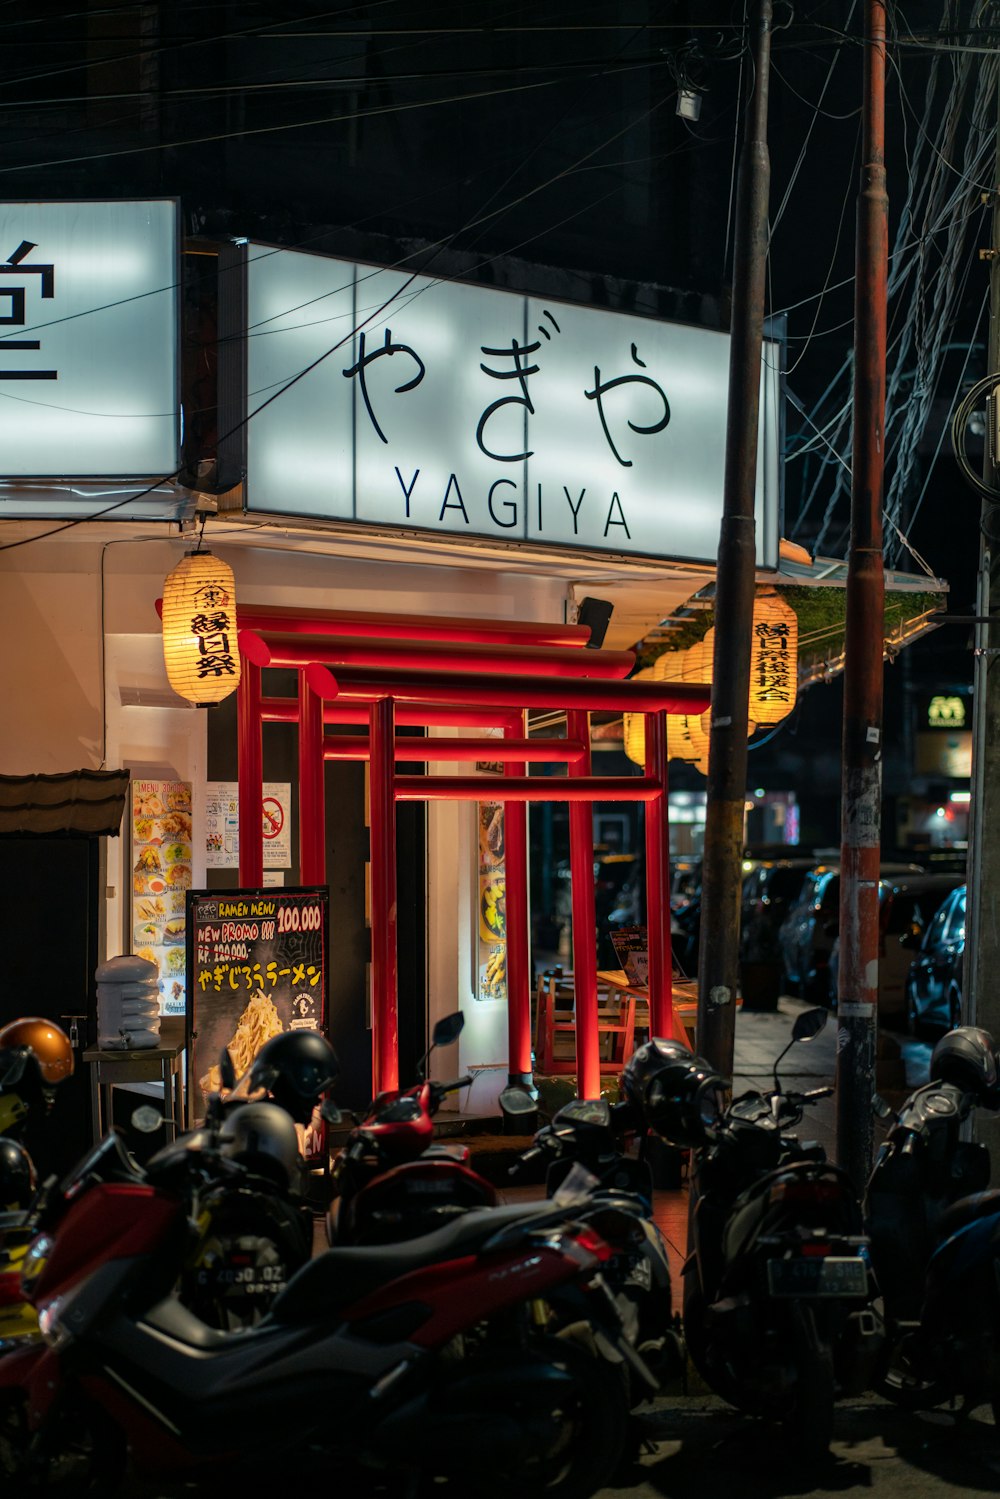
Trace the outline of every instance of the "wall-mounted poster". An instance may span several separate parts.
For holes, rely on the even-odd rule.
[[[201,1118],[208,1095],[220,1087],[218,1060],[223,1048],[228,1048],[238,1077],[248,1071],[259,1049],[272,1037],[293,1029],[326,1029],[328,894],[327,887],[188,892],[188,979],[191,995],[191,1113]]]
[[[234,781],[209,781],[206,786],[205,851],[207,868],[239,868],[239,814],[238,783]],[[268,870],[289,868],[291,864],[291,783],[263,782],[262,821],[264,868]]]
[[[192,881],[192,787],[190,782],[133,779],[131,805],[132,952],[157,964],[161,1015],[184,1015],[186,1007],[185,970],[185,898]]]
[[[479,1000],[507,998],[506,928],[506,894],[504,848],[504,810],[501,802],[482,802],[477,805],[479,906],[478,927],[478,978],[477,995]]]

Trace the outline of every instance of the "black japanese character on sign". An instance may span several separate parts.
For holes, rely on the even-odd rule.
[[[22,278],[26,276],[37,276],[41,299],[52,299],[54,295],[54,266],[50,264],[22,265],[24,258],[37,247],[35,243],[24,240],[0,266],[0,277],[15,276]],[[25,325],[26,286],[8,286],[0,283],[0,299],[6,300],[8,310],[0,315],[0,327]],[[26,370],[0,369],[0,380],[54,380],[58,378],[57,370]],[[3,349],[39,350],[40,340],[0,338]]]
[[[632,466],[632,460],[624,458],[618,450],[610,433],[604,406],[604,398],[607,393],[617,388],[632,385],[642,385],[655,390],[663,403],[663,416],[656,422],[647,426],[640,426],[629,420],[628,427],[639,435],[652,435],[664,429],[670,421],[670,407],[665,393],[655,380],[647,375],[627,374],[602,382],[600,369],[595,365],[594,374],[594,389],[584,392],[587,399],[596,401],[602,427],[611,450],[618,462],[625,467]],[[647,366],[639,357],[636,345],[631,344],[631,355],[634,362],[642,370]]]
[[[500,454],[487,447],[484,437],[485,429],[491,417],[501,408],[511,405],[519,406],[533,416],[535,409],[528,389],[527,378],[539,372],[540,365],[521,363],[541,348],[540,340],[523,346],[513,337],[510,347],[498,348],[481,346],[481,352],[491,358],[513,359],[513,368],[506,370],[495,370],[481,363],[480,369],[491,378],[499,380],[517,380],[521,395],[503,397],[490,404],[480,417],[476,434],[477,445],[485,456],[499,462],[520,462],[532,456],[533,450]],[[562,332],[552,313],[545,309],[544,316],[548,318],[558,332]],[[551,334],[545,326],[540,324],[539,331],[546,340],[551,340]]]
[[[191,621],[191,632],[197,635],[209,635],[218,631],[223,631],[229,628],[230,622],[228,613],[220,611],[210,615],[200,614],[193,617]]]
[[[401,343],[393,343],[390,329],[386,328],[383,346],[371,352],[366,352],[366,336],[363,330],[359,333],[359,359],[353,366],[342,371],[345,378],[358,377],[363,400],[374,430],[383,443],[388,443],[388,439],[375,416],[369,394],[366,375],[368,365],[385,356],[404,354],[410,356],[417,366],[417,372],[412,379],[396,387],[394,393],[401,394],[411,391],[422,382],[425,372],[425,365],[412,347]]]
[[[522,364],[522,359],[536,353],[541,346],[539,341],[521,346],[514,337],[509,348],[495,348],[483,346],[480,351],[485,355],[496,358],[513,358],[513,368],[509,370],[494,370],[483,364],[479,365],[484,373],[497,380],[517,380],[521,391],[520,395],[499,398],[488,406],[480,418],[476,434],[477,445],[488,458],[503,462],[519,462],[531,456],[532,450],[502,454],[489,449],[484,439],[485,429],[491,417],[501,408],[511,405],[520,406],[530,414],[534,414],[534,408],[528,391],[527,380],[532,375],[538,373],[540,366],[536,364]]]
[[[789,625],[785,622],[771,623],[762,620],[753,627],[758,646],[753,665],[753,675],[761,701],[790,702],[792,693],[791,673],[792,660],[789,648]]]
[[[200,586],[195,592],[193,596],[201,609],[212,610],[226,607],[229,602],[229,593],[221,583],[207,583]]]
[[[237,670],[236,663],[229,649],[228,637],[223,636],[213,641],[199,640],[199,657],[197,673],[198,680],[205,680],[212,676],[218,679],[224,676],[235,676]]]

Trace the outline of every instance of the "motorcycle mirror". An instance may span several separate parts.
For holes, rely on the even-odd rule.
[[[430,1045],[419,1061],[417,1068],[417,1076],[423,1079],[427,1061],[434,1049],[452,1044],[459,1036],[464,1026],[464,1015],[460,1010],[443,1017],[437,1022],[433,1030]]]
[[[131,1124],[139,1133],[151,1134],[157,1131],[164,1123],[163,1115],[156,1109],[150,1105],[142,1105],[131,1114]]]
[[[332,1100],[324,1099],[320,1105],[319,1110],[321,1118],[327,1123],[331,1125],[338,1125],[342,1120],[342,1114],[338,1107],[334,1104]]]
[[[774,1090],[776,1094],[781,1094],[781,1088],[778,1071],[779,1066],[787,1052],[797,1042],[811,1040],[823,1030],[827,1022],[828,1012],[820,1006],[800,1013],[793,1024],[791,1038],[774,1063]]]
[[[811,1040],[824,1029],[828,1018],[828,1011],[820,1006],[800,1013],[793,1024],[792,1035],[792,1042],[805,1041]]]
[[[236,1085],[237,1079],[234,1065],[228,1049],[224,1047],[221,1051],[218,1064],[219,1068],[221,1085],[225,1090],[232,1090]]]
[[[432,1049],[452,1044],[457,1039],[464,1027],[464,1014],[459,1010],[437,1021],[432,1034]]]

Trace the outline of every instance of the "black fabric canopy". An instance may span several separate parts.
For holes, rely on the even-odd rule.
[[[125,770],[82,770],[73,772],[22,776],[0,775],[0,835],[73,836],[115,835],[119,833],[129,785],[129,772]]]

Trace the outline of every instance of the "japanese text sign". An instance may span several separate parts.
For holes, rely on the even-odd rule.
[[[179,449],[178,340],[179,224],[176,200],[0,203],[0,474],[4,477],[152,477],[169,475],[176,469]]]
[[[716,560],[722,507],[729,354],[728,334],[344,262],[324,256],[247,247],[249,330],[246,346],[247,411],[293,378],[297,382],[248,422],[246,503],[250,509],[375,523],[397,528],[701,561]],[[758,564],[777,566],[779,348],[768,342],[764,349],[757,485]]]
[[[261,1046],[274,1036],[291,1029],[322,1029],[326,1021],[328,896],[326,887],[190,892],[188,902],[188,974],[192,1021],[192,1077],[195,1088],[194,1113],[201,1114],[207,1094],[219,1088],[218,1059],[223,1047],[228,1047],[238,1077],[248,1070]]]

